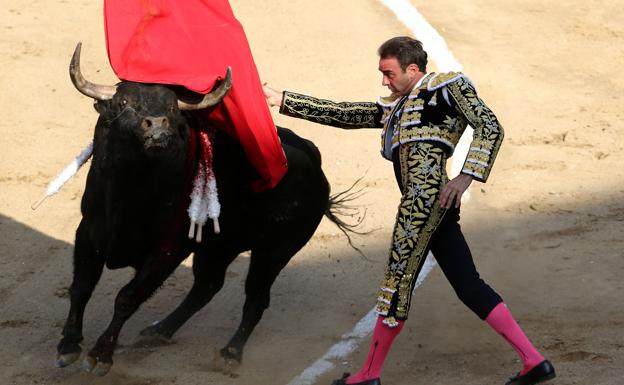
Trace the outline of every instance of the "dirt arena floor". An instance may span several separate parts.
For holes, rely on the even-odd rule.
[[[284,385],[323,355],[371,309],[385,262],[398,197],[390,165],[378,155],[378,130],[343,131],[275,115],[275,121],[316,142],[324,156],[324,168],[335,192],[344,189],[363,174],[368,193],[357,203],[368,211],[364,228],[375,232],[355,238],[370,260],[355,254],[335,227],[325,219],[311,241],[287,266],[273,288],[272,304],[249,341],[242,366],[231,377],[211,371],[209,361],[215,349],[222,347],[238,325],[248,259],[243,254],[231,267],[225,288],[176,335],[172,344],[154,349],[131,345],[139,330],[168,313],[181,299],[192,282],[189,265],[182,265],[161,289],[124,327],[112,371],[101,379],[82,372],[79,363],[61,370],[54,367],[55,349],[68,308],[67,288],[70,283],[73,234],[80,219],[79,203],[86,177],[85,169],[56,196],[34,212],[29,206],[42,195],[48,182],[90,141],[96,117],[91,101],[76,92],[67,76],[69,59],[77,41],[83,41],[83,69],[87,77],[99,83],[116,82],[106,57],[100,1],[64,0],[58,2],[3,0],[0,10],[0,278],[0,384],[99,384],[118,385],[175,384]],[[621,0],[549,2],[531,0],[413,1],[414,5],[445,38],[450,48],[505,127],[506,139],[488,184],[473,183],[471,200],[462,207],[462,225],[482,276],[501,294],[525,331],[557,368],[556,385],[621,385],[624,381],[624,194],[624,66],[624,17]],[[263,80],[274,86],[339,100],[373,100],[384,92],[377,69],[376,47],[387,38],[410,33],[378,0],[254,1],[231,0],[233,8],[246,29]],[[390,355],[382,383],[398,385],[501,384],[521,367],[512,349],[458,301],[439,269],[434,270],[417,292],[408,323]],[[131,271],[106,271],[87,310],[84,347],[89,348],[110,320],[115,293],[131,277]],[[369,348],[367,339],[361,348],[316,382],[325,385],[344,371],[356,370]]]

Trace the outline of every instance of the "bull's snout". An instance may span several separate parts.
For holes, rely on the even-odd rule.
[[[144,118],[141,124],[146,148],[161,147],[165,147],[168,143],[172,135],[171,126],[168,117],[155,117],[149,116]]]
[[[142,122],[142,127],[146,133],[150,130],[158,129],[160,128],[169,129],[170,125],[169,126],[169,121],[167,117],[145,117]]]

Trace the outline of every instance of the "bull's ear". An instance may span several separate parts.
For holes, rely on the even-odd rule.
[[[93,105],[95,110],[101,115],[103,115],[107,110],[110,106],[110,100],[106,100],[100,101],[101,100],[96,100]]]

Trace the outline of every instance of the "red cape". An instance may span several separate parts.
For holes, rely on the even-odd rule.
[[[105,27],[108,55],[112,68],[120,79],[129,81],[180,85],[199,93],[208,93],[218,79],[224,76],[228,66],[232,67],[232,88],[221,104],[204,113],[205,117],[239,140],[249,160],[260,175],[261,180],[254,182],[254,190],[259,191],[273,188],[281,179],[287,170],[286,161],[270,112],[266,103],[261,83],[242,25],[235,17],[227,0],[104,0]]]

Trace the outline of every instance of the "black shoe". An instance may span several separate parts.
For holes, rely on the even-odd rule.
[[[509,379],[506,385],[531,385],[546,381],[555,378],[556,376],[555,370],[552,364],[548,360],[544,360],[524,375],[517,374]]]
[[[352,384],[347,384],[350,385],[381,385],[380,378],[374,378],[376,379],[372,379]],[[343,373],[343,375],[341,379],[334,380],[331,385],[348,385],[346,384],[346,380],[350,375],[350,373]]]

